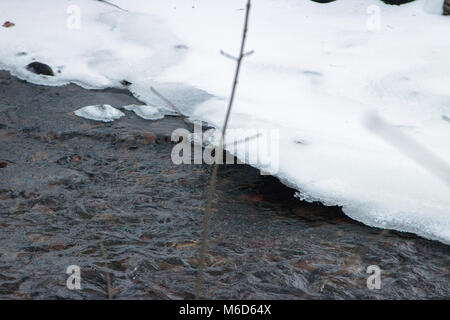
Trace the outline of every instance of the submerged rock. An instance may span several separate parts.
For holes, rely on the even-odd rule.
[[[32,62],[26,66],[26,69],[31,72],[41,75],[54,76],[54,73],[51,67],[46,64],[39,62]]]
[[[62,169],[53,175],[49,175],[46,179],[46,182],[50,185],[64,185],[69,186],[80,185],[88,182],[89,180],[88,176],[85,174],[76,171],[71,169]]]

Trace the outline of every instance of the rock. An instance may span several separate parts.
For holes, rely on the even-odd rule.
[[[394,5],[400,5],[410,2],[415,1],[413,0],[380,0],[387,4]]]
[[[37,233],[34,233],[27,235],[27,239],[31,242],[36,243],[36,242],[40,243],[45,242],[48,240],[48,237],[42,234]]]
[[[31,208],[31,212],[37,213],[40,214],[54,214],[55,212],[54,210],[48,207],[44,206],[40,204],[36,204]]]
[[[93,220],[97,221],[108,222],[118,222],[120,221],[120,217],[115,213],[107,212],[108,213],[104,213],[96,214],[93,218]]]
[[[137,140],[138,143],[146,145],[155,143],[156,141],[157,143],[158,138],[154,133],[150,132],[144,132],[141,134],[142,138]]]
[[[8,75],[0,74],[0,85],[10,85],[11,83],[11,77]]]
[[[119,134],[117,137],[117,141],[119,144],[123,144],[124,146],[128,147],[136,145],[136,137],[133,132],[126,132]]]
[[[98,199],[94,198],[93,199],[89,199],[84,202],[84,204],[85,208],[89,211],[96,212],[103,210],[109,207],[108,202],[102,199]]]
[[[445,0],[443,7],[443,14],[446,15],[450,15],[450,0]]]
[[[130,86],[132,83],[126,80],[122,80],[120,83],[124,86]]]
[[[16,25],[15,24],[9,21],[6,21],[2,26],[6,28],[12,27]]]
[[[32,159],[33,162],[39,162],[44,160],[48,160],[48,154],[44,152],[37,152],[33,154]]]
[[[51,67],[46,64],[39,62],[32,62],[26,66],[26,69],[31,72],[41,75],[54,76],[54,73]]]
[[[20,254],[20,252],[16,251],[8,251],[4,249],[0,249],[0,261],[5,262],[13,262],[17,260]]]
[[[58,174],[48,176],[47,178],[47,182],[51,185],[59,185],[61,184],[67,186],[81,185],[86,183],[90,180],[89,179],[85,174],[77,172],[77,171],[69,169],[63,169],[58,172]]]

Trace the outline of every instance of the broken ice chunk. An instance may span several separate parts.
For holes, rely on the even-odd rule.
[[[111,106],[106,104],[98,105],[87,106],[79,109],[74,112],[77,116],[96,121],[110,122],[120,118],[124,116],[125,114],[119,110]]]
[[[129,105],[124,107],[125,110],[133,111],[136,115],[144,119],[149,120],[158,120],[164,118],[164,114],[158,107],[147,105]]]

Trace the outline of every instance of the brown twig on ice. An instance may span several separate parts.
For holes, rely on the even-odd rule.
[[[202,285],[205,260],[205,255],[207,248],[207,239],[208,227],[211,213],[213,197],[215,193],[217,180],[218,165],[216,161],[213,166],[213,171],[211,176],[206,205],[203,226],[201,243],[197,278],[195,292],[196,299],[200,298],[201,285]],[[242,59],[248,54],[244,52],[246,38],[247,34],[249,15],[251,4],[251,0],[248,0],[246,7],[244,27],[243,31],[239,56],[235,58],[236,62],[236,68],[232,90],[223,126],[219,145],[222,146],[224,139],[230,116],[236,90]],[[233,57],[227,54],[225,55],[227,56]]]
[[[112,300],[112,293],[110,275],[109,273],[106,269],[105,273],[105,277],[106,279],[107,289],[108,299],[111,300]],[[104,247],[103,242],[100,242],[101,253],[105,263],[105,268],[108,269],[107,257],[105,248]]]

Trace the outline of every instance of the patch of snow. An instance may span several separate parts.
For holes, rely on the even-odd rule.
[[[107,104],[97,105],[88,106],[78,109],[74,113],[78,116],[87,119],[98,121],[107,122],[111,122],[115,120],[119,119],[125,115],[124,113],[117,109]]]
[[[164,117],[164,113],[158,108],[154,106],[146,105],[129,105],[124,107],[125,110],[133,111],[136,115],[146,120],[154,120],[163,119]]]

